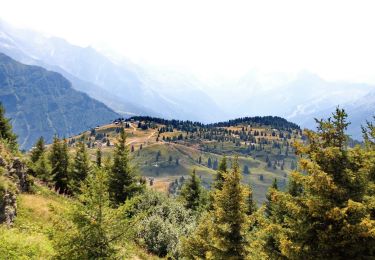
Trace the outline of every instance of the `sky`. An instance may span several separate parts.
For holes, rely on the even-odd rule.
[[[328,80],[375,83],[375,1],[317,0],[308,1],[300,0],[274,0],[245,1],[173,0],[108,0],[104,1],[88,0],[66,0],[62,1],[50,0],[0,0],[0,17],[14,26],[29,28],[48,34],[64,38],[74,44],[82,46],[92,46],[123,55],[135,62],[154,66],[174,68],[191,72],[202,78],[208,79],[217,77],[238,78],[252,69],[266,73],[278,72],[291,74],[304,70],[315,73]]]

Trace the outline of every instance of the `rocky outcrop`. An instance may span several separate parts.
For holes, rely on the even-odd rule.
[[[0,178],[0,223],[4,223],[10,227],[13,223],[17,214],[17,194],[30,191],[30,189],[32,182],[27,172],[27,168],[20,158],[14,157],[16,158],[11,159],[9,163],[0,156],[0,164],[2,171]]]
[[[5,190],[0,201],[1,205],[0,206],[0,223],[4,223],[8,226],[12,225],[15,219],[17,212],[17,202],[16,204],[17,194],[13,191],[9,190]]]
[[[16,184],[18,189],[22,192],[26,192],[30,191],[30,187],[31,183],[29,179],[29,175],[27,174],[27,170],[26,165],[19,159],[21,158],[14,158],[12,164],[12,165],[9,171],[9,176],[13,179],[15,184]]]

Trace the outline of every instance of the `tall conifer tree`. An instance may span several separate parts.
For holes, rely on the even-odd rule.
[[[217,189],[221,190],[223,185],[224,179],[224,174],[227,173],[227,160],[225,155],[220,162],[218,170],[216,175],[216,179],[214,184],[214,188]]]
[[[89,157],[85,144],[82,142],[78,142],[77,146],[77,150],[74,159],[71,176],[71,191],[74,193],[79,193],[81,184],[82,180],[83,182],[89,174],[91,169]]]
[[[96,163],[97,167],[98,167],[100,168],[102,164],[102,152],[100,148],[98,148],[96,152]]]
[[[186,239],[183,246],[185,255],[191,258],[198,258],[202,257],[212,259],[244,259],[246,256],[246,232],[248,227],[247,222],[247,214],[248,206],[247,202],[248,196],[248,190],[241,183],[241,175],[237,157],[233,163],[231,172],[227,172],[223,174],[224,180],[223,185],[221,190],[216,190],[213,205],[213,210],[204,216],[203,220],[198,226],[195,233],[188,239]]]
[[[111,209],[108,191],[108,180],[106,172],[102,169],[97,169],[94,174],[91,173],[82,183],[81,192],[69,213],[68,217],[70,228],[66,230],[66,224],[60,223],[60,229],[55,238],[58,254],[60,259],[114,259],[118,257],[116,254],[118,250],[117,244],[120,243],[125,233],[124,226],[124,219],[119,209]]]
[[[55,185],[55,189],[62,193],[69,193],[68,185],[69,181],[69,176],[68,172],[69,164],[69,160],[67,144],[65,140],[61,140],[55,136],[52,146],[50,156],[50,161],[52,169],[51,174]]]
[[[5,109],[1,103],[0,104],[0,139],[2,139],[6,141],[9,145],[12,150],[15,151],[18,149],[17,140],[17,136],[13,133],[12,128],[12,126],[9,119],[5,117]]]
[[[113,164],[109,176],[109,187],[110,197],[114,205],[116,206],[124,202],[138,192],[143,190],[144,186],[140,184],[139,179],[135,172],[135,169],[130,165],[129,152],[128,148],[126,144],[126,134],[123,127],[120,132],[120,135],[115,146],[113,157]]]
[[[277,221],[282,229],[279,233],[278,240],[279,245],[277,251],[284,257],[292,259],[354,259],[358,257],[365,259],[371,259],[375,257],[375,221],[371,216],[366,195],[369,185],[369,178],[373,159],[366,154],[360,146],[349,150],[347,143],[348,139],[345,132],[348,125],[346,112],[338,108],[331,119],[325,120],[317,120],[318,125],[317,132],[306,131],[308,142],[304,144],[297,144],[295,147],[297,154],[301,156],[300,168],[305,174],[292,174],[292,181],[301,186],[301,194],[297,196],[288,193],[278,192],[272,197],[273,203],[284,210],[284,217]]]
[[[194,211],[198,210],[201,205],[204,191],[201,185],[201,183],[200,178],[196,175],[195,168],[190,176],[190,177],[184,184],[181,191],[181,196],[184,204],[187,209],[190,209]]]
[[[46,149],[45,146],[45,142],[43,137],[40,137],[35,145],[35,146],[31,153],[31,161],[34,163],[36,163],[40,157],[44,154]]]

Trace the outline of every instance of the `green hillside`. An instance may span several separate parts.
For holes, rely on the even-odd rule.
[[[255,199],[260,205],[265,199],[265,193],[276,177],[279,186],[283,189],[287,182],[288,176],[296,162],[296,158],[293,152],[292,143],[297,140],[302,140],[301,132],[298,126],[281,118],[265,117],[245,118],[209,125],[186,121],[168,120],[146,117],[135,117],[125,121],[120,119],[111,124],[94,128],[78,136],[69,138],[68,142],[73,150],[77,141],[84,139],[91,155],[91,160],[95,161],[95,155],[98,148],[102,151],[104,157],[110,157],[113,150],[113,145],[116,141],[120,127],[124,125],[128,137],[127,142],[132,152],[133,164],[136,165],[141,175],[153,180],[153,185],[155,189],[167,192],[172,184],[182,177],[186,178],[194,169],[202,180],[203,185],[209,188],[216,175],[217,165],[225,155],[230,161],[238,155],[240,169],[244,171],[245,165],[250,173],[243,173],[243,182],[252,184]]]

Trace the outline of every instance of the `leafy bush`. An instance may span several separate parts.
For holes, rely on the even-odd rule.
[[[125,215],[133,220],[134,235],[139,244],[146,247],[148,251],[163,257],[167,255],[175,257],[178,257],[180,253],[180,237],[188,235],[195,226],[195,218],[190,210],[186,210],[182,204],[160,193],[151,191],[147,191],[142,195],[135,197],[127,202],[125,205]]]

